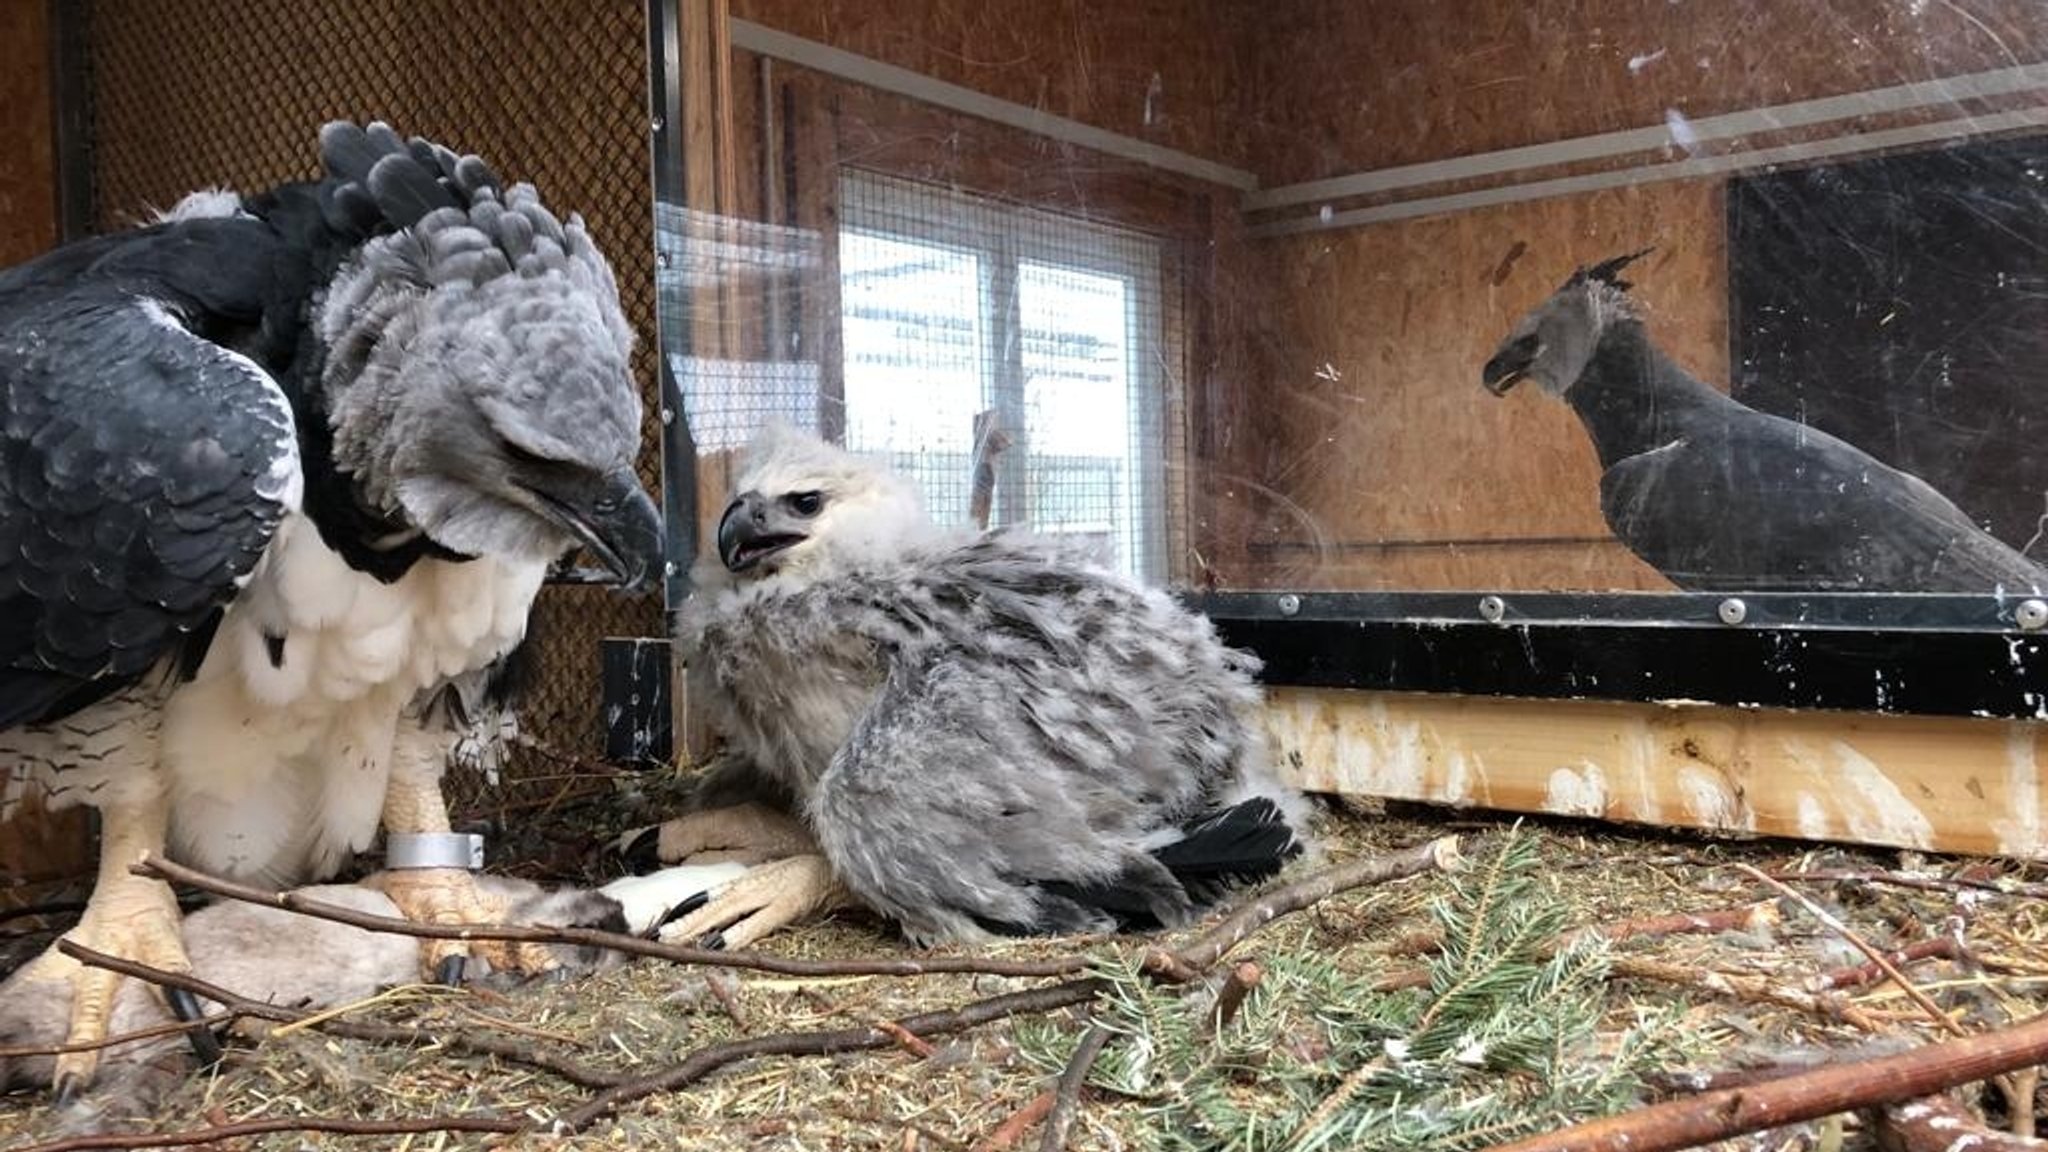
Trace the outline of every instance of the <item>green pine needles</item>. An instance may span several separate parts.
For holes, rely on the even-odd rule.
[[[1150,1145],[1164,1152],[1316,1152],[1321,1149],[1473,1150],[1629,1106],[1638,1101],[1643,1076],[1684,1056],[1673,1011],[1641,1017],[1618,1035],[1602,1035],[1598,1028],[1607,1011],[1606,945],[1596,934],[1567,934],[1567,908],[1541,881],[1537,841],[1514,830],[1448,882],[1449,891],[1431,905],[1443,946],[1429,962],[1427,986],[1376,991],[1376,977],[1347,973],[1315,955],[1264,956],[1264,976],[1233,1020],[1213,1030],[1210,998],[1156,985],[1133,967],[1103,971],[1112,984],[1094,1016],[1113,1036],[1092,1070],[1091,1085],[1143,1108]],[[1023,1055],[1051,1071],[1065,1067],[1079,1034],[1044,1019],[1018,1023],[1017,1040]]]

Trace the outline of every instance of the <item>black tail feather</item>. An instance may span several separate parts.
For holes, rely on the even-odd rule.
[[[1272,798],[1258,797],[1242,802],[1189,828],[1187,836],[1158,850],[1154,855],[1179,881],[1197,904],[1211,903],[1232,887],[1269,878],[1300,851],[1298,836]]]
[[[1270,798],[1260,797],[1241,802],[1188,827],[1184,837],[1153,852],[1149,862],[1097,883],[1080,884],[1063,881],[1040,881],[1042,923],[1028,925],[982,922],[985,928],[1006,935],[1056,934],[1077,930],[1067,924],[1086,911],[1110,916],[1125,930],[1146,930],[1167,926],[1159,912],[1162,907],[1199,907],[1215,903],[1235,887],[1272,877],[1300,851],[1300,841],[1278,805]],[[1179,891],[1165,891],[1177,884]]]

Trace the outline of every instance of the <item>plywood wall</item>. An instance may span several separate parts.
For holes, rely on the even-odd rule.
[[[1722,183],[1698,179],[1245,242],[1220,290],[1231,356],[1218,367],[1231,428],[1209,433],[1216,454],[1196,463],[1210,514],[1198,544],[1220,586],[1370,589],[1666,589],[1670,586],[1610,537],[1597,510],[1597,470],[1583,433],[1567,410],[1526,388],[1501,401],[1478,388],[1478,370],[1519,315],[1579,265],[1652,244],[1659,252],[1635,274],[1654,338],[1699,376],[1724,387],[1728,338]],[[1596,0],[1517,6],[1478,0],[1283,0],[1267,7],[1246,45],[1254,63],[1241,114],[1252,135],[1251,162],[1265,187],[1659,123],[1670,113],[1693,117],[2031,62],[2048,54],[2048,6],[2026,0],[1977,0],[1925,5],[1859,0],[1823,5]],[[1628,156],[1590,167],[1644,163]],[[1837,123],[1804,134],[1851,130]]]
[[[1656,337],[1682,362],[1710,381],[1726,379],[1725,262],[1719,186],[1696,182],[1645,186],[1588,197],[1552,199],[1398,224],[1251,241],[1235,287],[1249,298],[1229,316],[1242,327],[1237,382],[1253,400],[1232,410],[1254,424],[1228,439],[1209,488],[1226,530],[1210,548],[1227,585],[1362,589],[1515,588],[1669,589],[1662,579],[1610,538],[1598,508],[1599,467],[1571,411],[1532,387],[1497,399],[1479,386],[1480,368],[1518,317],[1554,290],[1579,261],[1658,245],[1635,279]]]
[[[1269,187],[1352,172],[1662,123],[1671,111],[1691,118],[2028,62],[2048,57],[2048,7],[2035,0],[1962,0],[1921,4],[1898,0],[1831,0],[1823,4],[1762,0],[1552,0],[1537,4],[1468,0],[1279,0],[1262,4],[1250,69],[1255,105],[1245,110],[1254,168]]]
[[[10,266],[41,253],[56,242],[58,231],[51,75],[47,0],[0,0],[0,267]]]
[[[1233,0],[917,0],[879,5],[870,0],[733,0],[732,15],[1049,113],[1225,163],[1242,165],[1250,146],[1235,103],[1244,86],[1242,41],[1225,15]]]

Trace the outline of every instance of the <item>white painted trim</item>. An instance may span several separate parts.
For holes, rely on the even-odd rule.
[[[1669,123],[1369,171],[1254,191],[1244,199],[1244,209],[1253,211],[1374,194],[1411,187],[1604,158],[1636,152],[1948,104],[1959,100],[1997,96],[2048,88],[2048,61],[1734,112],[1684,122],[1681,141]]]
[[[1373,224],[1636,185],[1701,177],[1950,139],[2048,125],[2048,106],[1930,123],[1652,165],[1523,183],[1463,193],[1423,198],[1334,213],[1281,220],[1249,228],[1247,234],[1259,238]]]
[[[732,45],[854,82],[1096,151],[1247,192],[1258,188],[1257,178],[1250,172],[1052,114],[748,21],[737,19],[730,21]]]

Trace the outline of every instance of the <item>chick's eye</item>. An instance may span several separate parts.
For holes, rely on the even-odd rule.
[[[816,491],[807,491],[790,494],[784,498],[784,503],[788,510],[796,515],[807,518],[816,516],[821,512],[825,502],[823,493]]]

